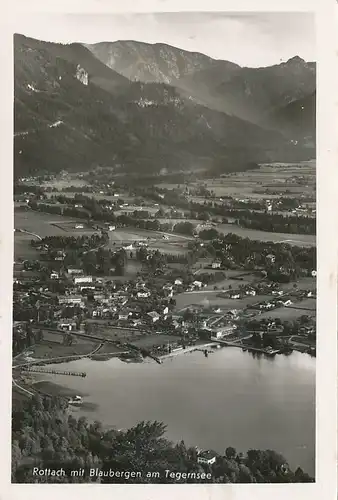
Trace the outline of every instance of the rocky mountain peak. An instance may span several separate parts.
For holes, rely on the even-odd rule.
[[[299,56],[297,55],[293,57],[288,59],[285,64],[285,65],[292,66],[307,66],[308,63],[302,58]]]

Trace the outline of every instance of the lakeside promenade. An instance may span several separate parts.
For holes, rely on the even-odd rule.
[[[206,348],[211,347],[215,347],[218,343],[218,341],[212,341],[214,342],[209,342],[204,344],[189,346],[184,349],[184,348],[177,349],[170,353],[158,356],[158,359],[162,361],[163,360],[179,355],[184,354],[191,352],[198,351],[204,351]]]

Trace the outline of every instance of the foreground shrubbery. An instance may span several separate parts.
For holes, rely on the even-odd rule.
[[[174,445],[164,437],[165,425],[159,422],[143,422],[126,431],[104,430],[100,422],[88,423],[84,417],[76,419],[67,412],[67,403],[64,399],[36,396],[24,403],[14,402],[12,421],[12,481],[17,483],[48,482],[94,482],[111,483],[120,482],[147,483],[198,482],[198,478],[190,479],[184,474],[210,474],[211,479],[203,479],[202,482],[231,483],[251,483],[312,482],[313,480],[299,468],[294,472],[284,469],[285,459],[273,451],[248,450],[246,456],[237,453],[235,449],[230,447],[225,450],[224,456],[219,456],[215,464],[203,467],[197,463],[197,449],[188,447],[182,442]],[[56,477],[49,475],[33,476],[34,467],[41,469],[64,469],[67,475]],[[114,476],[90,476],[90,468],[105,472],[114,471]],[[85,469],[83,476],[72,477],[69,471]],[[141,471],[141,477],[131,477],[133,472]],[[155,477],[149,477],[151,472],[160,473]],[[167,471],[176,473],[171,478]]]

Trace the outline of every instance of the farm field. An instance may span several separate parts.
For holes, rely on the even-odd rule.
[[[154,346],[159,346],[165,344],[169,342],[177,342],[182,339],[181,338],[181,337],[173,335],[157,334],[149,334],[131,343],[136,346],[142,348],[150,348]]]
[[[271,298],[269,295],[261,295],[258,297],[248,296],[242,299],[236,299],[224,298],[217,296],[221,291],[213,291],[211,290],[207,291],[203,290],[199,292],[185,292],[175,296],[176,304],[175,311],[181,311],[184,309],[194,305],[207,307],[218,306],[224,310],[243,309],[253,304],[267,300]]]
[[[203,184],[207,189],[213,192],[216,197],[229,196],[242,199],[244,198],[259,199],[270,199],[282,196],[289,196],[291,193],[306,194],[315,196],[315,182],[316,170],[315,161],[286,164],[279,163],[269,164],[262,164],[259,169],[252,170],[230,174],[226,178],[216,179],[210,179],[200,182],[188,184],[188,187],[195,188],[199,185]],[[301,176],[306,177],[307,183],[301,186],[290,182],[290,178],[294,176]],[[184,186],[178,184],[162,183],[157,186],[171,190]],[[201,197],[194,197],[193,194],[190,198],[201,202]],[[265,193],[256,191],[265,191],[269,191]],[[272,193],[276,190],[279,194]]]
[[[131,205],[127,207],[123,207],[119,210],[114,211],[114,215],[118,216],[122,214],[128,215],[132,215],[134,211],[145,211],[155,215],[158,211],[160,207],[158,206],[147,206]]]
[[[312,290],[316,288],[316,278],[310,277],[305,277],[303,278],[296,282],[298,290]],[[294,289],[294,282],[289,283],[285,284],[280,284],[280,289],[286,292]]]
[[[316,340],[307,338],[300,336],[295,335],[291,337],[290,341],[293,346],[300,346],[300,347],[304,346],[308,347],[307,346],[315,347],[316,345]]]
[[[31,347],[32,355],[33,358],[50,358],[68,356],[84,355],[88,354],[94,350],[97,344],[86,340],[85,342],[79,343],[75,343],[71,346],[67,346],[60,344],[52,342],[44,341]]]
[[[133,338],[137,338],[140,336],[140,332],[135,329],[126,327],[126,328],[115,326],[109,326],[109,321],[93,319],[94,320],[87,320],[87,323],[90,328],[90,333],[92,332],[99,336],[101,336],[104,338],[116,341],[126,342],[127,341],[132,341]]]
[[[177,277],[179,277],[179,275],[180,271],[186,269],[186,264],[182,263],[169,263],[167,267],[168,267],[169,270],[175,273],[176,273]]]
[[[172,224],[173,226],[179,223],[185,222],[189,222],[195,226],[204,222],[204,221],[197,219],[191,219],[183,217],[181,218],[176,218],[158,217],[158,221],[159,220],[161,224]]]
[[[307,310],[316,311],[316,299],[312,298],[307,298],[298,303],[293,304],[293,306],[298,308],[301,309]]]
[[[128,260],[125,267],[125,275],[123,275],[129,279],[130,279],[136,276],[136,274],[142,270],[142,263],[136,260],[128,259]]]
[[[88,192],[84,190],[83,192],[63,191],[61,189],[57,192],[46,193],[47,197],[49,197],[61,195],[65,196],[69,198],[73,198],[80,194],[87,197],[94,198],[97,200],[117,201],[119,198],[124,200],[127,203],[132,203],[135,199],[126,193],[119,193],[118,196],[111,195],[94,192]],[[71,185],[75,185],[72,182]]]
[[[210,190],[219,198],[229,196],[237,197],[242,198],[268,198],[268,195],[265,196],[260,194],[253,193],[253,189],[257,189],[257,184],[248,182],[238,182],[228,179],[223,181],[221,180],[214,181],[212,180],[208,180],[203,183]],[[158,187],[170,190],[178,189],[178,186],[183,186],[176,184],[167,184],[158,184],[157,187]],[[187,199],[200,203],[204,202],[205,198],[198,196],[190,195]],[[188,187],[193,188],[197,188],[199,183],[194,184],[189,184]]]
[[[259,274],[256,275],[251,273],[248,271],[244,271],[240,269],[234,270],[236,269],[227,269],[225,270],[208,268],[207,266],[213,262],[213,259],[206,259],[207,263],[201,260],[196,264],[201,264],[204,266],[195,272],[196,276],[200,273],[206,272],[209,274],[219,274],[223,276],[225,274],[226,279],[234,280],[238,285],[242,284],[245,282],[249,282],[251,283],[260,279]]]
[[[180,340],[180,336],[162,334],[141,332],[131,328],[124,328],[111,326],[105,321],[89,320],[87,324],[91,324],[91,328],[99,335],[115,341],[125,342],[129,342],[139,347],[150,347],[154,345],[161,345],[169,341],[174,342]],[[111,352],[116,352],[124,348],[114,348],[114,346],[108,344],[100,349],[98,353]]]
[[[134,228],[122,228],[109,232],[109,241],[106,246],[108,248],[113,248],[117,245],[125,245],[127,246],[132,245],[136,242],[142,241],[147,243],[149,248],[154,250],[158,250],[161,252],[171,254],[182,254],[187,252],[187,244],[193,238],[186,237],[182,235],[176,235],[170,234],[166,235],[168,239],[163,240],[163,233]]]
[[[250,199],[254,200],[259,199],[270,199],[282,197],[289,197],[291,193],[294,194],[296,193],[300,195],[305,194],[312,195],[314,190],[312,186],[304,187],[306,186],[297,186],[286,184],[273,184],[269,182],[268,186],[264,186],[263,183],[251,182],[242,182],[238,181],[236,182],[227,182],[226,185],[214,183],[210,185],[208,184],[207,188],[213,191],[214,195],[218,198],[229,196],[240,199]],[[203,203],[206,198],[190,195],[187,199],[199,203]],[[168,189],[176,189],[178,185],[158,185],[158,187],[165,187]],[[267,188],[271,192],[264,192]],[[273,192],[278,190],[278,194]],[[216,203],[220,201],[216,199]]]
[[[53,214],[48,214],[30,211],[17,210],[14,217],[15,229],[23,229],[29,232],[37,234],[42,237],[57,235],[56,236],[74,235],[78,236],[91,234],[96,232],[87,226],[85,221],[60,216]],[[313,235],[303,235],[276,233],[271,233],[243,228],[230,224],[221,224],[217,226],[217,230],[223,234],[232,233],[252,239],[258,239],[264,241],[283,242],[303,246],[314,246],[317,238]],[[150,239],[162,240],[162,233],[134,228],[121,228],[109,233],[110,242],[110,246],[117,243],[129,243]],[[189,236],[168,234],[168,240],[162,241],[167,244],[173,241],[188,241],[192,239]],[[84,229],[76,229],[75,226],[82,223],[84,225]]]
[[[98,359],[99,360],[103,355],[114,354],[112,355],[117,355],[122,352],[125,351],[125,348],[117,346],[111,343],[106,343],[102,345],[102,346],[93,356],[94,359]]]
[[[269,166],[263,165],[260,169],[233,174],[223,179],[208,179],[202,184],[217,197],[230,196],[240,199],[271,199],[283,196],[288,197],[296,194],[301,195],[307,194],[315,199],[315,165],[313,161],[299,164],[277,164]],[[241,237],[260,240],[261,241],[284,242],[292,245],[305,246],[316,246],[316,239],[315,235],[305,235],[268,232],[243,228],[232,224],[220,224],[215,228],[222,234],[233,233]],[[287,181],[294,176],[301,177],[307,177],[307,185],[297,185]],[[173,184],[161,184],[158,186],[169,189],[177,189],[183,185]],[[201,202],[203,198],[192,195],[188,198]],[[202,183],[192,183],[187,186],[194,189]],[[197,225],[199,221],[190,221]]]
[[[289,307],[281,307],[275,309],[271,311],[266,311],[261,314],[257,315],[257,319],[270,318],[280,318],[283,320],[293,320],[298,318],[304,315],[315,316],[316,313],[315,308],[313,311],[309,311],[300,309],[293,309]]]
[[[51,222],[52,226],[62,230],[63,232],[69,234],[63,234],[66,236],[84,236],[93,234],[95,232],[91,226],[84,222],[79,221],[74,219],[75,220],[70,220],[55,222],[56,221]]]
[[[197,278],[199,274],[208,273],[216,276],[218,275],[225,279],[234,280],[239,285],[245,282],[253,283],[251,282],[262,280],[261,275],[259,272],[256,274],[252,273],[247,270],[235,269],[212,269],[211,265],[214,259],[210,258],[211,259],[200,259],[195,265],[195,275]]]
[[[109,232],[109,243],[106,245],[110,247],[122,243],[131,244],[137,241],[147,241],[147,238],[154,238],[156,234],[152,231],[150,231],[134,228],[120,228]]]
[[[17,210],[14,214],[14,224],[16,229],[21,229],[38,235],[43,238],[49,236],[66,236],[88,234],[96,232],[92,229],[85,229],[83,230],[75,229],[75,224],[82,224],[86,227],[86,222],[53,214],[48,214],[40,212]]]
[[[81,221],[52,214],[47,214],[38,212],[19,210],[14,211],[14,226],[16,231],[14,233],[14,254],[15,260],[22,259],[38,258],[39,254],[36,250],[32,248],[30,243],[32,239],[42,238],[50,236],[80,236],[93,234],[95,231],[87,226],[84,221],[84,229],[76,229],[74,225],[82,223]],[[16,230],[28,231],[25,233]]]
[[[35,259],[39,258],[39,252],[31,246],[31,239],[37,239],[33,236],[25,233],[15,232],[14,235],[14,260],[23,259]]]
[[[182,241],[190,241],[194,238],[191,237],[177,234],[165,233],[159,231],[154,231],[142,229],[127,227],[129,228],[120,228],[110,232],[109,236],[112,241],[117,241],[121,242],[126,241],[132,242],[137,241],[145,241],[148,237],[152,240],[162,240],[164,233],[168,238],[168,240],[164,240],[170,242],[174,241],[177,242],[177,240]]]
[[[55,221],[57,222],[61,222],[65,220],[63,217],[55,215],[42,213],[38,212],[28,211],[15,211],[14,216],[14,223],[16,229],[22,229],[32,233],[38,234],[40,237],[44,237],[56,235],[65,235],[63,230],[52,225],[51,222]]]
[[[56,179],[48,181],[43,182],[43,187],[50,187],[59,190],[70,187],[71,186],[78,187],[87,186],[88,184],[87,182],[82,179],[76,178],[68,178],[64,179]]]
[[[234,290],[238,289],[240,285],[248,285],[254,281],[247,280],[244,276],[243,280],[237,280],[229,278],[226,278],[216,283],[211,284],[204,288],[202,289],[206,291],[213,290],[216,285],[218,289],[221,292],[223,288],[225,290],[229,290],[229,286],[230,287]],[[198,280],[198,276],[197,274],[197,278]]]
[[[159,250],[162,254],[181,255],[186,254],[188,251],[187,244],[188,243],[183,240],[182,239],[182,243],[176,243],[178,242],[172,243],[166,241],[158,240],[157,241],[149,243],[149,247],[150,249]]]
[[[20,209],[22,210],[26,208],[27,208],[27,203],[23,201],[15,201],[15,197],[14,196],[13,208],[14,206],[14,211],[18,210],[16,209]]]
[[[244,238],[249,238],[253,240],[258,240],[267,242],[271,241],[275,243],[287,243],[291,245],[300,246],[307,246],[307,247],[316,245],[316,235],[304,235],[296,234],[280,233],[268,232],[250,229],[242,228],[236,225],[228,224],[219,224],[216,229],[221,233],[225,234],[232,233]]]

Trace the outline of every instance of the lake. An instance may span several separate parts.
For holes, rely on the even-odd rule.
[[[109,426],[126,429],[142,420],[159,420],[167,424],[167,436],[174,441],[184,439],[186,444],[223,452],[227,446],[232,446],[245,453],[249,448],[272,449],[284,455],[292,468],[299,466],[314,476],[315,468],[315,358],[295,352],[289,356],[278,356],[274,358],[258,357],[237,348],[228,347],[217,350],[206,359],[200,351],[184,354],[165,360],[161,366],[151,361],[138,364],[125,363],[117,359],[106,361],[80,360],[57,366],[58,370],[69,369],[87,372],[86,378],[47,374],[43,379],[64,385],[83,396],[89,408],[82,407],[75,410],[76,416],[85,415],[91,420],[97,419]]]

